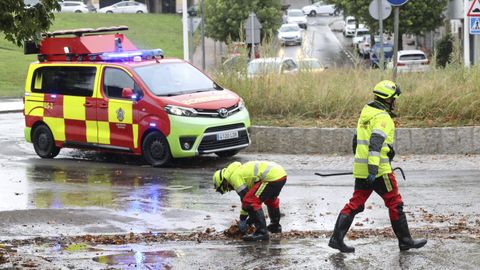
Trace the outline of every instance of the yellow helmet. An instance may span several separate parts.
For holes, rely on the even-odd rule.
[[[392,81],[388,80],[384,80],[380,82],[374,87],[373,93],[378,97],[382,99],[387,99],[393,97],[393,98],[397,98],[401,93],[400,88],[397,84]]]
[[[230,177],[231,175],[235,170],[236,169],[241,166],[241,162],[234,162],[230,164],[225,168],[220,170],[215,171],[212,178],[213,182],[214,189],[218,192],[222,194],[223,194],[229,190],[228,186],[229,186],[228,182],[224,180]]]

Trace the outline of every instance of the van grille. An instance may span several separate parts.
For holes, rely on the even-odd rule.
[[[247,129],[244,128],[244,124],[235,124],[231,125],[209,128],[206,132],[207,135],[203,137],[198,149],[199,154],[212,153],[220,150],[233,149],[239,149],[247,147],[250,143]],[[238,137],[230,139],[222,140],[217,140],[217,134],[223,131],[233,130],[240,128],[238,131]]]

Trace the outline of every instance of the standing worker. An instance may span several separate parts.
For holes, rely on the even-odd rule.
[[[390,163],[395,154],[393,149],[395,128],[393,120],[396,98],[401,94],[400,87],[390,80],[384,80],[377,84],[373,90],[374,100],[364,106],[358,121],[356,132],[353,139],[353,149],[355,156],[353,172],[355,179],[355,186],[353,196],[341,211],[337,219],[332,237],[329,242],[329,246],[344,252],[354,252],[355,248],[346,245],[343,240],[353,221],[355,215],[363,211],[365,203],[373,191],[381,196],[389,210],[389,215],[392,227],[399,242],[399,247],[401,251],[413,248],[421,248],[427,243],[427,239],[413,240],[410,234],[406,217],[403,211],[403,202],[398,190],[397,182]]]
[[[239,162],[234,162],[230,164],[224,169],[216,171],[213,176],[214,189],[221,194],[233,190],[237,192],[240,197],[242,204],[242,209],[240,215],[239,229],[244,234],[247,229],[247,218],[254,223],[256,229],[254,233],[243,237],[244,241],[259,241],[269,239],[268,231],[275,233],[279,233],[283,230],[280,224],[279,195],[287,179],[287,175],[284,169],[279,165],[275,163],[267,161],[252,161],[242,164]],[[267,205],[270,219],[270,223],[267,227],[265,217],[262,207],[262,202]]]

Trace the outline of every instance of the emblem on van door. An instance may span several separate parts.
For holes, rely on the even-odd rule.
[[[222,118],[226,118],[229,114],[227,109],[223,108],[222,108],[218,110],[219,116]]]
[[[121,122],[124,120],[124,116],[125,112],[122,108],[120,108],[116,111],[117,115],[117,119]]]

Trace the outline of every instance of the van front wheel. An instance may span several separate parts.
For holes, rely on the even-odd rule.
[[[55,141],[53,136],[48,126],[42,124],[38,126],[33,130],[32,139],[34,149],[38,156],[42,158],[53,158],[59,154],[60,148],[55,145]]]
[[[168,164],[171,160],[171,155],[168,143],[165,137],[160,132],[154,131],[156,132],[149,133],[144,139],[142,145],[142,150],[143,158],[151,165],[155,167],[163,166]]]

